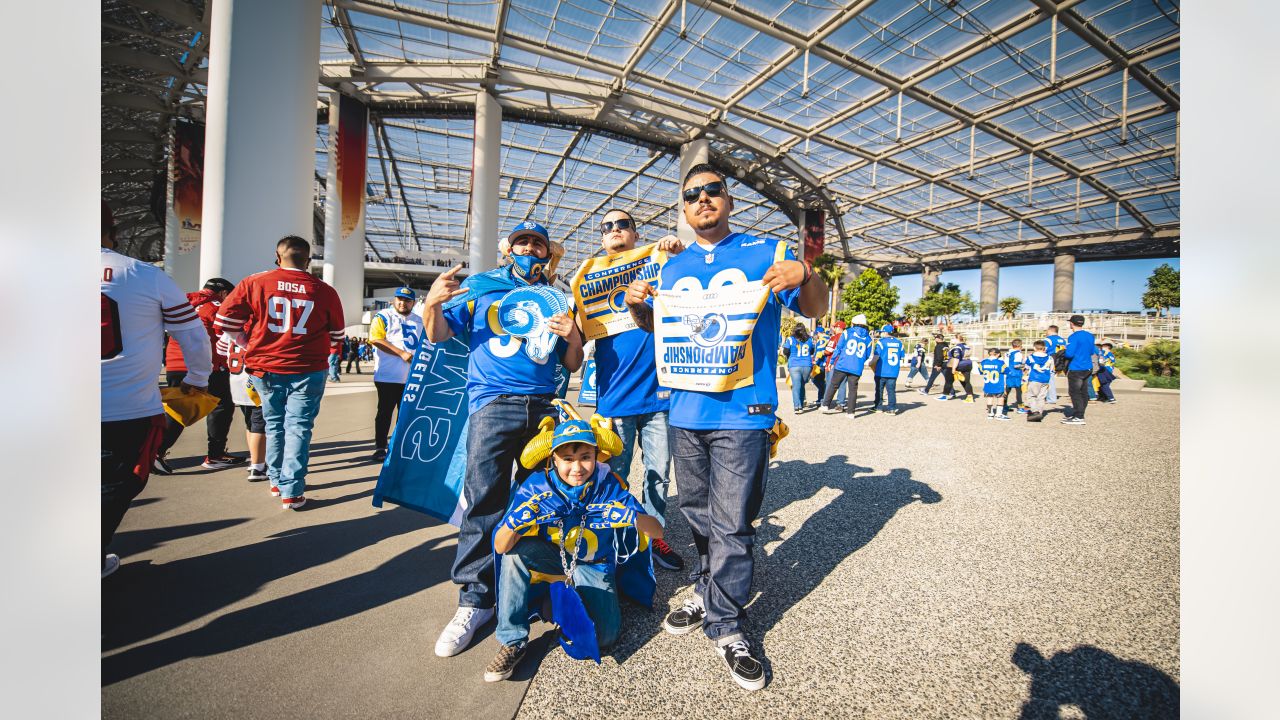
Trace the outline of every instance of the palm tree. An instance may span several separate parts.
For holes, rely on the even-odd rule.
[[[813,266],[815,271],[831,290],[831,294],[828,314],[823,323],[829,328],[834,321],[836,316],[836,306],[839,295],[839,282],[844,273],[839,261],[835,256],[823,252],[813,260]]]

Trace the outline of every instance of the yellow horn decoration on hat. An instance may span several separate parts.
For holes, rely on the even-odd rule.
[[[589,422],[596,438],[598,450],[598,459],[603,461],[621,454],[623,447],[621,437],[612,429],[611,420],[597,413],[592,415]]]
[[[539,424],[539,431],[525,446],[520,455],[520,464],[527,469],[535,469],[541,465],[551,453],[551,447],[556,423],[554,417],[544,417]]]
[[[782,439],[786,437],[789,433],[789,428],[782,420],[777,419],[774,426],[770,432],[770,458],[772,459],[776,457],[779,445]]]

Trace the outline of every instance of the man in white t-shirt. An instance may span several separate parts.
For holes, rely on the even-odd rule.
[[[180,344],[186,359],[187,373],[180,386],[184,392],[207,387],[212,367],[209,337],[196,311],[176,284],[159,268],[115,252],[115,228],[112,213],[104,201],[102,205],[101,262],[100,288],[101,294],[101,541],[104,554],[103,579],[119,568],[119,557],[104,553],[130,504],[145,486],[166,425],[158,382],[163,356],[164,332]]]
[[[378,401],[375,423],[375,451],[371,459],[377,461],[385,460],[392,419],[403,394],[410,364],[423,337],[423,324],[421,316],[413,313],[417,295],[411,288],[401,287],[395,292],[391,306],[375,313],[370,325],[370,343],[375,349],[375,365],[374,380]]]

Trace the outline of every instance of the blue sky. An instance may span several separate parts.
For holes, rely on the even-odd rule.
[[[1146,280],[1154,269],[1165,262],[1180,270],[1179,258],[1077,262],[1075,274],[1074,309],[1108,309],[1116,311],[1141,311],[1141,294],[1146,291]],[[1053,265],[1049,264],[1001,268],[999,278],[999,297],[1017,296],[1023,300],[1022,312],[1043,312],[1051,310]],[[947,271],[941,274],[941,283],[957,283],[963,291],[968,291],[976,302],[979,298],[980,269]],[[921,295],[921,275],[913,274],[893,277],[891,283],[900,290],[900,303],[916,302]]]

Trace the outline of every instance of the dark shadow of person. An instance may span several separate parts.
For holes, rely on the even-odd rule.
[[[332,561],[390,538],[439,523],[433,519],[412,511],[397,508],[359,518],[286,530],[254,543],[158,565],[138,562],[126,564],[102,589],[102,647],[103,652],[136,643],[205,616],[249,596],[271,581]],[[433,558],[429,568],[439,565],[447,578],[452,558]],[[417,590],[438,582],[417,570]],[[108,673],[104,662],[104,684]]]
[[[883,475],[870,475],[872,469],[850,463],[845,455],[833,455],[820,464],[795,461],[778,463],[771,467],[761,522],[756,535],[756,559],[753,588],[760,593],[747,609],[748,628],[761,639],[789,609],[804,599],[844,560],[870,542],[901,509],[914,503],[935,504],[943,498],[927,484],[912,479],[909,469],[896,468]],[[839,493],[805,518],[798,529],[791,528],[791,535],[767,554],[763,549],[780,538],[784,528],[775,513],[794,502],[811,499],[829,488]]]
[[[1024,720],[1057,720],[1063,706],[1074,705],[1090,720],[1154,720],[1179,717],[1180,687],[1167,674],[1145,663],[1123,660],[1108,652],[1093,646],[1080,646],[1045,658],[1039,649],[1020,641],[1013,653],[1011,662],[1031,677],[1030,694],[1021,709],[1020,717]]]

